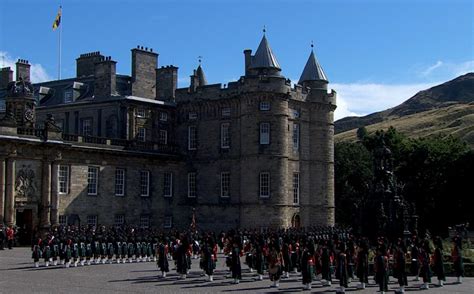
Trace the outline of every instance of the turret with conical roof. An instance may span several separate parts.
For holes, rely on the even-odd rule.
[[[281,68],[270,46],[265,34],[265,29],[264,34],[258,47],[257,50],[253,56],[250,55],[251,51],[247,49],[246,58],[246,66],[246,73],[253,75],[267,75],[280,76]]]
[[[207,80],[203,70],[201,66],[201,64],[199,64],[198,68],[196,70],[196,74],[198,82],[198,86],[203,86],[207,85]]]

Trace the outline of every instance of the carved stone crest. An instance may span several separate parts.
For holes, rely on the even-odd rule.
[[[24,197],[26,198],[33,197],[37,189],[35,183],[35,174],[33,170],[31,169],[31,165],[23,165],[21,169],[18,171],[16,181],[15,180],[15,185],[16,195],[20,197]]]

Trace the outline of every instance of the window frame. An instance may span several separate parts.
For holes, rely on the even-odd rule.
[[[99,167],[95,166],[88,166],[87,183],[87,195],[90,196],[96,196],[98,195],[99,177],[99,171],[100,173]],[[93,174],[95,174],[95,182],[91,183],[91,180],[94,180],[94,178],[91,178],[90,175]],[[94,187],[95,192],[91,192],[91,187]],[[91,169],[92,170],[96,171],[93,173],[91,173]],[[95,186],[90,186],[93,185]]]
[[[191,126],[188,126],[188,150],[197,150],[198,145],[197,138],[197,126],[193,125],[189,125]]]
[[[93,119],[91,118],[85,118],[81,119],[81,135],[85,137],[90,136],[88,137],[93,136]],[[89,125],[87,127],[87,132],[85,131],[86,127],[86,121]]]
[[[271,102],[269,101],[261,101],[259,104],[259,110],[262,111],[270,111],[271,109]]]
[[[293,190],[293,204],[295,205],[299,205],[300,195],[300,173],[298,172],[293,172],[292,184]]]
[[[163,145],[167,145],[168,143],[168,131],[166,130],[160,129],[159,132],[159,143]],[[163,135],[164,133],[164,137],[162,137]]]
[[[168,198],[172,198],[173,194],[173,173],[171,172],[165,172],[163,178],[163,197]],[[165,193],[167,192],[167,182],[166,184],[167,179],[167,175],[169,175],[169,194]]]
[[[150,215],[146,215],[148,214],[144,215],[140,215],[139,220],[139,224],[140,228],[144,229],[149,228],[150,228],[151,219]],[[145,223],[144,220],[146,220],[146,224],[147,225],[142,225]]]
[[[226,118],[231,117],[231,107],[225,107],[221,108],[221,117]]]
[[[140,175],[140,197],[149,197],[150,195],[150,171],[148,170],[140,170],[139,177]],[[143,175],[145,175],[146,173],[146,183],[144,183],[144,179]],[[142,193],[144,192],[144,187],[146,187],[146,194]]]
[[[64,226],[65,226],[69,223],[67,222],[68,220],[68,215],[59,215],[58,218],[58,224]],[[65,221],[63,222],[62,223],[62,218]]]
[[[64,104],[68,104],[74,102],[74,94],[72,89],[68,89],[63,92],[63,102]]]
[[[137,108],[136,113],[136,117],[139,118],[145,118],[147,117],[146,113],[146,109],[144,108]]]
[[[70,171],[71,169],[69,165],[64,165],[60,164],[58,167],[58,176],[57,174],[58,180],[58,193],[61,194],[66,195],[70,193]],[[60,179],[64,176],[61,175],[62,171],[62,168],[65,168],[63,167],[67,168],[65,179],[66,180],[62,180]],[[64,182],[66,183],[64,185],[66,189],[66,192],[63,192],[61,188],[61,183]]]
[[[293,124],[292,137],[293,149],[296,151],[298,151],[300,147],[300,124],[296,123]]]
[[[86,220],[88,226],[97,226],[98,224],[98,215],[87,215]],[[89,221],[92,220],[94,220],[94,223],[93,224]]]
[[[147,136],[147,129],[144,127],[138,127],[137,132],[137,140],[140,142],[146,142]]]
[[[115,173],[115,177],[114,191],[114,195],[118,197],[123,197],[125,196],[126,186],[126,170],[123,168],[116,168]],[[122,184],[118,183],[118,177],[117,179],[118,173],[120,170],[122,173]],[[122,193],[117,193],[117,186],[121,186],[120,185],[122,186]]]
[[[187,176],[187,182],[188,194],[187,192],[188,198],[196,198],[197,196],[197,177],[196,172],[189,172]]]
[[[270,172],[261,172],[259,175],[259,197],[262,198],[270,198],[271,192],[271,179]],[[264,177],[266,177],[266,185],[263,184],[265,184],[264,180],[265,181]],[[267,194],[261,192],[265,192],[266,189]]]
[[[221,123],[221,148],[224,149],[230,149],[231,145],[231,134],[230,123],[226,122],[227,123]]]
[[[115,214],[114,219],[114,225],[117,226],[121,226],[125,224],[125,214]],[[121,222],[117,222],[118,218],[119,220],[121,217]]]
[[[259,144],[262,145],[270,145],[270,140],[271,126],[269,122],[260,122],[259,127]],[[265,136],[266,134],[266,138]]]
[[[160,115],[159,120],[164,122],[167,121],[168,121],[168,113],[166,112],[160,112]]]
[[[220,197],[223,198],[230,198],[231,194],[230,186],[231,180],[231,173],[228,171],[224,171],[226,172],[221,172],[221,178],[220,176],[221,182],[221,193]],[[227,193],[224,192],[228,191],[227,192]]]
[[[163,228],[166,229],[171,229],[173,225],[173,217],[171,216],[164,216],[163,224]]]

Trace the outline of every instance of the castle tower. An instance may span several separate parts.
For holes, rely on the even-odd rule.
[[[310,176],[309,198],[303,199],[305,203],[301,208],[301,220],[303,226],[320,225],[334,225],[335,221],[334,186],[334,111],[336,107],[336,92],[333,90],[328,94],[328,80],[312,49],[311,52],[299,81],[299,84],[303,86],[303,91],[307,93],[307,102],[309,103],[310,117],[309,131],[310,135],[310,160],[311,164],[309,170]]]
[[[250,62],[246,61],[246,68],[248,65],[249,73],[252,75],[261,75],[276,76],[280,76],[281,69],[279,64],[270,46],[265,34],[264,34],[256,52],[254,56],[250,56],[251,52],[247,50],[243,52],[246,54],[246,59],[249,58]]]
[[[16,81],[8,82],[7,91],[7,95],[5,101],[6,107],[5,111],[6,115],[2,123],[20,127],[34,127],[35,119],[35,99],[33,95],[33,87],[30,81],[30,65],[27,60],[19,59],[16,63]]]

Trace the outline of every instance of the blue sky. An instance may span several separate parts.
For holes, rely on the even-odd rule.
[[[82,53],[100,51],[116,60],[118,73],[130,74],[130,49],[140,45],[153,48],[159,55],[159,66],[171,64],[179,67],[179,86],[187,86],[190,73],[197,65],[197,56],[203,56],[203,66],[210,83],[226,83],[243,75],[243,50],[247,48],[255,50],[262,36],[263,25],[267,26],[267,36],[286,77],[296,81],[299,77],[310,52],[310,41],[314,40],[316,53],[331,83],[340,95],[336,117],[365,114],[397,105],[420,90],[474,70],[474,0],[363,0],[359,1],[341,0],[304,1],[288,0],[220,1],[216,0],[196,1],[109,0],[105,1],[80,0],[47,1],[31,0],[0,0],[0,53],[3,57],[3,65],[8,66],[18,58],[28,59],[34,66],[33,76],[36,81],[57,78],[58,31],[53,32],[51,27],[59,6],[63,5],[62,30],[62,77],[75,76],[75,59]]]

